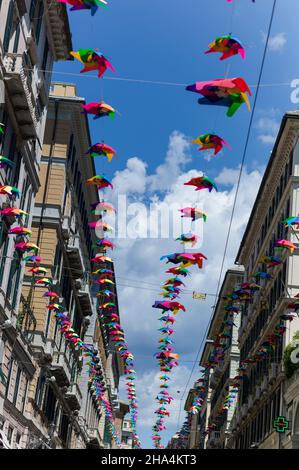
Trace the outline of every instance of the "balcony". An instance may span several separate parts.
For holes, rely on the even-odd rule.
[[[87,433],[89,440],[88,445],[87,443],[87,448],[92,449],[96,449],[103,448],[103,442],[100,435],[99,430],[96,428],[87,428]]]
[[[209,438],[208,442],[209,448],[221,448],[221,442],[220,438],[221,434],[220,431],[212,431]]]
[[[55,60],[73,60],[73,58],[70,54],[71,49],[72,51],[71,33],[70,33],[66,6],[62,4],[57,2],[53,3],[53,0],[46,0],[47,6],[45,13],[46,14],[49,26],[49,31],[54,47]]]
[[[35,112],[35,100],[32,89],[32,72],[26,61],[27,56],[25,52],[21,54],[6,53],[3,58],[3,62],[5,70],[4,79],[6,83],[7,90],[11,100],[17,122],[24,140],[36,139],[37,135],[36,128],[37,130],[38,121]]]
[[[17,322],[16,326],[18,330],[25,339],[29,342],[31,342],[35,331],[37,322],[36,321],[33,310],[23,295],[21,295],[20,302],[19,312],[17,316]]]
[[[63,216],[62,218],[61,225],[61,229],[62,235],[65,240],[68,240],[70,237],[70,217],[68,216]]]
[[[83,259],[80,246],[80,240],[78,235],[74,235],[68,239],[66,250],[67,254],[69,260],[70,266],[73,271],[74,277],[82,277],[85,270]]]
[[[93,304],[92,299],[90,293],[90,287],[88,283],[84,283],[79,280],[77,280],[78,285],[79,289],[78,287],[77,295],[82,313],[85,316],[91,316],[93,312]]]
[[[68,404],[72,410],[80,410],[82,403],[82,396],[81,392],[77,383],[73,383],[69,388],[69,389],[66,393],[65,397],[68,403]]]
[[[55,352],[53,356],[53,360],[51,364],[49,369],[52,375],[55,377],[57,385],[60,387],[66,386],[69,387],[70,385],[70,373],[71,373],[68,361],[65,354],[60,352]]]

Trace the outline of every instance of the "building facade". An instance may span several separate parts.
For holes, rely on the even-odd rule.
[[[43,0],[0,1],[0,115],[1,126],[0,139],[0,154],[11,160],[12,164],[0,170],[0,185],[7,185],[18,188],[21,192],[19,200],[1,194],[1,210],[11,207],[19,208],[28,213],[23,221],[26,226],[31,227],[34,200],[40,186],[39,176],[52,66],[55,60],[70,60],[71,38],[65,5]],[[21,296],[21,289],[24,272],[24,266],[14,249],[15,238],[8,235],[9,228],[16,222],[16,218],[1,215],[0,253],[0,372],[0,425],[2,439],[6,447],[21,448],[25,447],[29,437],[28,424],[26,416],[26,405],[31,382],[35,374],[36,369],[27,335],[18,322],[18,313],[26,310],[27,321],[32,326],[36,320]]]
[[[283,360],[284,350],[299,329],[299,320],[296,314],[292,322],[285,322],[286,330],[284,335],[280,336],[275,348],[263,355],[262,359],[248,365],[240,390],[237,408],[232,422],[231,431],[230,447],[242,449],[247,448],[298,448],[299,429],[298,376],[297,372],[288,378]],[[298,247],[298,231],[296,227],[287,227],[281,222],[294,214],[298,216],[299,208],[298,196],[299,180],[299,112],[295,111],[285,114],[246,229],[235,263],[245,266],[245,280],[251,279],[253,273],[266,271],[263,256],[273,256],[276,241],[286,239],[292,242]],[[299,266],[298,249],[293,255],[281,254],[282,262],[268,270],[271,278],[259,281],[261,289],[255,293],[253,300],[247,304],[242,313],[239,334],[240,360],[243,361],[255,354],[260,346],[273,332],[282,315],[290,312],[290,306],[295,302],[299,289]],[[272,422],[280,416],[287,418],[290,423],[290,428],[285,434],[277,433]]]
[[[187,413],[188,425],[188,435],[186,444],[186,448],[191,449],[195,449],[199,448],[199,441],[200,419],[200,413],[189,414],[189,411],[193,404],[198,394],[197,387],[197,383],[195,383],[193,387],[189,391],[186,400],[185,404],[184,409]]]
[[[99,201],[97,189],[93,186],[86,186],[86,181],[95,175],[94,159],[82,157],[91,144],[87,116],[82,114],[82,106],[86,101],[76,95],[76,86],[68,84],[53,83],[51,89],[50,99],[40,172],[41,188],[37,195],[34,211],[33,224],[36,242],[44,255],[44,265],[52,271],[53,278],[57,280],[57,289],[64,301],[64,305],[74,329],[83,341],[98,351],[98,366],[103,374],[106,390],[105,397],[111,404],[115,413],[119,408],[118,397],[119,378],[123,373],[123,364],[109,339],[103,320],[103,313],[99,309],[100,298],[96,297],[96,293],[91,274],[94,268],[90,260],[96,255],[95,246],[96,238],[95,231],[90,229],[89,224],[96,216],[92,214],[91,206]],[[47,311],[46,301],[36,289],[32,297],[37,322],[32,345],[39,354],[42,347],[42,356],[46,362],[48,353],[51,358],[50,371],[57,379],[63,376],[61,386],[65,393],[64,398],[56,394],[56,403],[51,416],[46,422],[46,427],[55,425],[57,440],[56,445],[69,448],[90,447],[114,447],[108,432],[103,410],[99,410],[88,384],[88,368],[87,361],[70,348],[66,354],[66,348],[51,312]],[[35,397],[40,396],[41,407],[47,406],[43,400],[38,383],[33,387]],[[67,438],[61,442],[62,419],[69,432],[64,431]],[[43,415],[36,426],[40,430],[43,423]],[[24,296],[28,297],[27,291],[31,286],[25,286]],[[45,373],[41,367],[39,380]],[[113,270],[113,264],[107,267]]]
[[[123,418],[122,429],[122,448],[125,449],[131,449],[133,448],[132,429],[131,422],[130,420],[125,418],[124,420]]]
[[[238,267],[226,273],[200,362],[205,371],[207,390],[199,413],[197,426],[199,430],[198,448],[222,448],[245,449],[253,448],[270,449],[299,448],[299,371],[298,363],[299,317],[299,294],[299,224],[289,222],[289,218],[298,218],[299,208],[298,192],[299,188],[299,111],[293,111],[285,114],[248,223],[235,262]],[[252,292],[241,300],[240,294],[232,297],[233,317],[229,318],[231,333],[222,335],[227,294],[237,289],[234,294],[240,289],[240,283]],[[276,432],[275,421],[280,418],[285,419],[289,426],[284,433]],[[228,397],[229,406],[218,408]],[[291,243],[292,249],[276,248]],[[192,397],[193,390],[189,390],[189,402]]]
[[[204,399],[200,411],[198,415],[198,448],[202,449],[206,449],[208,437],[206,431],[208,426],[211,410],[211,400],[212,390],[210,386],[210,381],[212,373],[212,369],[205,367],[208,361],[212,352],[214,345],[214,341],[207,338],[204,347],[199,364],[203,369],[203,377],[205,390]]]
[[[217,420],[219,409],[223,404],[226,397],[233,387],[233,379],[238,375],[239,359],[240,354],[238,346],[238,332],[241,319],[241,305],[238,311],[233,311],[227,310],[227,302],[226,297],[242,283],[245,270],[241,267],[234,269],[230,269],[226,272],[209,330],[207,338],[214,342],[206,362],[213,364],[210,374],[209,380],[210,396],[209,400],[210,402],[209,417],[207,421],[207,425],[217,422],[216,426],[207,437],[206,448],[225,448],[227,441],[231,422],[236,404],[236,399],[232,404],[228,410],[221,415],[221,420]]]
[[[88,227],[95,217],[90,208],[100,200],[95,186],[87,186],[85,182],[95,174],[94,159],[82,157],[91,144],[87,116],[82,113],[83,98],[77,96],[75,84],[53,83],[51,87],[46,126],[39,168],[40,187],[37,193],[32,211],[32,242],[39,246],[42,265],[47,271],[46,275],[52,279],[51,291],[55,292],[75,331],[88,347],[96,352],[96,368],[102,377],[105,385],[105,398],[111,404],[116,424],[121,408],[118,399],[119,378],[123,373],[123,363],[109,337],[104,320],[104,314],[99,307],[101,300],[96,294],[95,286],[92,282],[92,272],[96,269],[90,259],[97,255],[95,231]],[[89,359],[79,350],[68,345],[58,326],[52,310],[48,308],[49,300],[44,295],[44,286],[36,284],[36,280],[26,269],[23,285],[19,313],[19,335],[26,343],[32,372],[27,385],[21,416],[23,423],[21,447],[38,448],[109,448],[115,446],[109,433],[105,412],[98,404],[89,382]],[[6,388],[10,402],[16,394],[18,400],[22,399],[20,384],[17,392],[12,379],[9,371]],[[114,272],[113,263],[103,266]],[[12,370],[12,362],[7,357],[7,367]],[[121,436],[122,421],[118,430]],[[116,286],[113,292],[117,300]]]

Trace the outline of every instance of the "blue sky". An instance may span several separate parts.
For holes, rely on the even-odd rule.
[[[79,95],[85,97],[87,102],[103,99],[121,112],[113,122],[108,119],[90,121],[93,143],[103,140],[116,149],[118,155],[111,164],[100,157],[96,162],[98,173],[104,172],[125,188],[124,182],[131,178],[133,182],[129,192],[133,199],[145,200],[156,191],[159,201],[172,201],[178,192],[180,177],[195,170],[205,172],[219,183],[218,198],[201,201],[209,205],[212,200],[210,226],[205,226],[206,237],[203,241],[203,249],[211,254],[207,272],[196,274],[189,289],[215,292],[225,237],[225,229],[214,240],[210,230],[217,230],[222,216],[223,224],[228,223],[238,166],[241,161],[250,115],[245,105],[230,119],[225,116],[225,109],[212,106],[198,106],[196,94],[185,91],[184,86],[150,84],[96,78],[96,72],[76,76],[82,66],[76,61],[56,64],[53,80],[77,83]],[[264,36],[268,27],[273,0],[256,0],[255,5],[249,0],[234,0],[232,5],[223,0],[109,0],[109,10],[99,9],[93,19],[88,12],[69,12],[74,48],[97,48],[109,58],[116,70],[116,75],[108,72],[106,76],[184,84],[228,76],[241,76],[251,85],[256,85],[264,47]],[[235,223],[232,240],[228,252],[226,267],[232,264],[249,214],[264,167],[267,163],[282,114],[298,107],[290,101],[291,87],[280,83],[288,83],[299,77],[298,52],[299,34],[298,29],[299,5],[297,0],[278,0],[262,82],[263,86],[260,91],[246,161],[243,184],[237,206],[238,218]],[[115,256],[116,271],[119,276],[119,292],[121,312],[130,347],[135,355],[140,378],[138,394],[143,409],[140,430],[143,446],[149,448],[151,428],[154,419],[148,397],[151,393],[157,368],[153,356],[156,346],[158,324],[150,306],[158,296],[158,279],[164,277],[159,258],[163,254],[178,249],[174,242],[137,241],[131,243],[121,242]],[[204,306],[188,299],[187,303],[190,308],[189,320],[183,318],[178,320],[176,350],[183,359],[181,368],[174,375],[174,391],[183,390],[196,354],[206,327],[213,302],[210,298]],[[237,36],[245,46],[247,56],[245,62],[238,56],[220,63],[218,54],[203,55],[209,43],[218,36],[227,32]],[[195,145],[190,145],[190,139],[207,132],[216,132],[230,143],[232,150],[226,150],[209,162]],[[162,170],[168,171],[171,159],[178,159],[174,181],[158,183],[160,173],[156,168],[164,164]],[[164,436],[164,443],[177,430],[178,419],[173,418]],[[144,280],[143,290],[126,279]],[[181,157],[173,151],[175,144],[180,149]],[[174,416],[178,416],[178,401],[175,402]],[[199,374],[197,367],[190,386]],[[153,392],[151,402],[158,390],[157,386]],[[138,179],[141,186],[134,187]],[[180,422],[185,418],[182,412]]]

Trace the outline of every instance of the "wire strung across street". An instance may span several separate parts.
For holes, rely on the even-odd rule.
[[[235,211],[238,197],[241,179],[243,172],[244,165],[247,154],[247,151],[250,138],[253,121],[256,107],[259,91],[261,87],[261,83],[268,46],[276,7],[277,0],[273,0],[273,3],[267,34],[258,80],[256,94],[255,94],[253,106],[248,128],[245,144],[242,158],[240,168],[236,190],[229,225],[221,267],[218,282],[216,293],[217,293],[216,298],[218,298],[221,281],[228,248]],[[212,312],[206,329],[196,356],[195,361],[188,378],[182,397],[185,395],[188,386],[190,382],[195,368],[195,364],[197,363],[213,317],[217,306],[215,305]]]

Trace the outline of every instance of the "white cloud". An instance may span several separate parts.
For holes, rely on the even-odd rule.
[[[150,448],[152,445],[151,439],[152,427],[157,416],[154,412],[159,406],[154,399],[159,391],[159,377],[161,374],[156,367],[155,369],[145,373],[139,373],[136,382],[136,388],[140,405],[138,416],[138,427],[141,432],[142,448]],[[165,419],[166,430],[161,433],[165,445],[168,441],[178,429],[178,422],[182,422],[185,417],[184,405],[186,397],[181,401],[181,397],[186,384],[186,378],[190,373],[190,369],[182,364],[172,371],[171,376],[171,381],[168,382],[170,386],[169,393],[174,399],[167,408],[171,415]],[[126,395],[122,391],[121,399],[126,400]],[[148,357],[142,357],[143,361],[147,361]],[[193,382],[191,382],[189,387],[193,386]]]
[[[279,52],[283,50],[285,45],[287,42],[286,33],[282,32],[280,32],[275,35],[270,37],[268,43],[268,49],[271,51],[275,52]],[[262,37],[264,44],[266,41],[266,35],[263,31],[262,33]]]
[[[216,183],[224,185],[231,185],[235,184],[238,180],[239,174],[240,174],[240,170],[239,168],[235,169],[231,169],[225,167],[221,172],[215,179]]]
[[[209,162],[215,158],[217,159],[218,158],[222,156],[223,152],[224,151],[220,151],[217,155],[216,157],[214,154],[214,150],[210,150],[203,152],[203,158],[207,161]]]
[[[151,191],[164,190],[169,187],[176,179],[186,164],[191,161],[190,151],[189,153],[190,145],[190,141],[182,133],[175,131],[170,135],[168,149],[164,163],[157,167],[155,174],[149,177],[149,187]]]
[[[178,131],[174,131],[169,138],[168,148],[165,159],[162,164],[157,167],[155,173],[150,175],[147,174],[147,164],[137,157],[128,158],[126,168],[120,171],[116,171],[113,181],[114,189],[114,198],[116,194],[125,194],[129,197],[138,196],[138,198],[146,193],[153,193],[156,191],[167,191],[182,172],[186,164],[191,161],[190,148],[190,142],[188,138]]]
[[[147,164],[138,158],[134,157],[127,160],[127,168],[122,171],[116,171],[113,181],[113,184],[117,192],[123,194],[131,193],[132,194],[143,194],[146,189],[146,178]]]
[[[255,127],[259,132],[258,139],[263,143],[267,145],[269,144],[272,145],[275,143],[276,137],[280,126],[280,122],[277,118],[279,110],[269,109],[268,111],[266,110],[263,111],[264,114],[256,121]]]
[[[205,191],[195,192],[194,188],[183,184],[200,172],[194,169],[184,172],[177,172],[189,159],[187,138],[179,133],[173,133],[171,137],[181,145],[178,152],[170,145],[165,162],[160,166],[159,175],[166,179],[166,166],[171,177],[165,182],[168,191],[154,196],[158,206],[163,203],[170,207],[175,203],[184,205],[186,201],[197,206],[207,212],[208,218],[206,223],[201,225],[203,232],[200,249],[208,258],[204,265],[204,269],[191,268],[192,276],[184,280],[186,287],[179,300],[186,306],[186,313],[181,312],[177,315],[174,338],[175,351],[180,355],[180,367],[172,373],[170,392],[176,396],[176,390],[183,390],[189,377],[193,361],[202,342],[215,299],[214,295],[216,290],[228,227],[234,200],[239,168],[224,168],[215,179],[218,184],[226,185],[226,190],[209,193]],[[137,384],[137,394],[140,404],[139,432],[144,448],[150,447],[151,428],[155,419],[153,412],[156,406],[154,399],[158,392],[157,372],[158,368],[157,362],[153,356],[157,349],[160,311],[152,308],[154,301],[160,299],[161,285],[170,275],[164,273],[172,265],[159,260],[162,255],[182,250],[181,245],[172,238],[166,239],[128,239],[116,240],[118,249],[113,256],[115,264],[121,320],[125,330],[129,346],[135,356],[136,368],[139,378]],[[258,170],[249,172],[244,167],[237,201],[233,226],[224,267],[225,270],[233,266],[236,253],[251,210],[262,175]],[[149,189],[157,188],[158,169],[153,176],[145,174],[146,164],[137,158],[138,162],[122,172],[118,172],[113,183],[128,189],[128,174],[133,183],[130,187],[130,197],[134,198],[132,191],[135,178],[142,174],[142,185],[137,186],[137,196],[142,198],[141,187]],[[170,419],[165,419],[168,430],[163,433],[165,443],[177,429],[179,402],[175,402]],[[192,291],[202,292],[211,294],[204,303],[192,298]],[[200,374],[197,365],[188,388],[189,388]],[[174,218],[177,230],[182,220],[178,211]],[[182,412],[180,422],[181,426],[186,412]],[[185,403],[186,396],[181,405]]]
[[[262,134],[258,136],[258,139],[263,143],[267,145],[274,145],[276,138],[276,136],[272,135]]]

